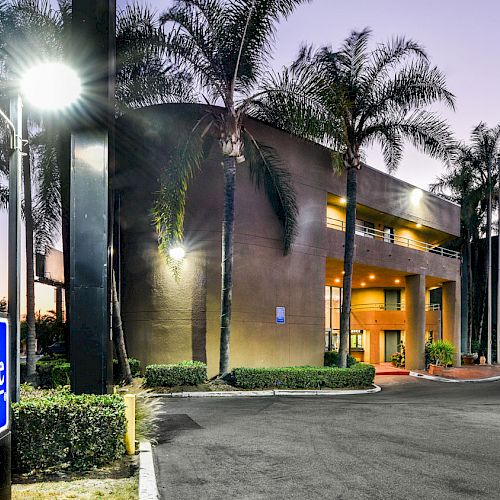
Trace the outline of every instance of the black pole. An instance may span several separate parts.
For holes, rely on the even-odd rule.
[[[72,390],[77,393],[104,393],[109,392],[111,382],[110,301],[111,254],[109,250],[111,242],[108,175],[114,159],[113,142],[115,51],[115,26],[116,0],[73,0],[72,45],[72,61],[79,70],[82,80],[82,99],[76,110],[71,142],[70,207],[70,358],[72,369]]]

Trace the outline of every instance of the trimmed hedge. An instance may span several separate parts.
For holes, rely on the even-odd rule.
[[[145,384],[149,387],[169,387],[187,385],[196,385],[204,383],[207,379],[207,368],[206,364],[198,361],[185,361],[175,364],[153,365],[147,365],[145,372]]]
[[[52,385],[54,388],[57,387],[69,385],[71,384],[71,367],[70,363],[63,363],[54,365],[51,373],[52,379]]]
[[[141,374],[141,364],[140,360],[133,358],[128,358],[132,377],[139,377]],[[113,379],[115,384],[117,384],[121,381],[120,378],[118,363],[118,359],[113,359]]]
[[[339,355],[338,351],[332,351],[326,351],[324,354],[324,366],[330,367],[334,367],[338,366]],[[349,355],[348,354],[347,363],[348,367],[354,366],[357,362],[357,361],[353,356]]]
[[[287,389],[309,389],[359,387],[368,387],[373,384],[375,369],[372,365],[357,363],[351,368],[321,367],[304,366],[300,367],[270,368],[235,368],[234,373],[236,386],[246,389],[280,388]]]
[[[117,395],[76,395],[66,392],[62,392],[40,397],[30,397],[12,405],[12,427],[13,445],[12,449],[13,471],[21,473],[37,470],[43,470],[53,467],[68,467],[74,470],[85,470],[105,465],[118,458],[124,451],[123,439],[125,431],[125,409],[123,399]]]
[[[44,356],[37,361],[36,365],[36,369],[38,377],[38,385],[43,388],[50,388],[57,387],[57,383],[55,386],[52,376],[53,369],[57,366],[68,364],[68,360],[63,357],[48,357]]]

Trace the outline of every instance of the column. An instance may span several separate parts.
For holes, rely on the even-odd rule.
[[[405,281],[406,285],[405,293],[406,313],[406,330],[405,337],[406,359],[406,368],[411,370],[416,369],[425,369],[425,358],[424,354],[425,346],[425,327],[426,323],[425,302],[425,275],[413,275],[406,277]]]
[[[456,281],[451,281],[443,283],[442,290],[442,336],[443,340],[451,341],[455,347],[454,361],[453,362],[454,366],[461,366],[461,320],[460,283]]]

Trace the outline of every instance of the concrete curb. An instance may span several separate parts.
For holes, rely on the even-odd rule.
[[[198,392],[165,393],[155,394],[149,394],[148,397],[162,397],[177,398],[200,397],[257,397],[280,396],[348,396],[362,394],[368,394],[380,392],[382,390],[380,386],[373,384],[373,388],[360,390],[274,390],[252,391],[220,391]]]
[[[410,371],[410,376],[439,382],[452,383],[478,383],[496,381],[500,381],[500,376],[491,377],[480,379],[451,379],[443,377],[423,374],[416,372]]]
[[[139,500],[159,500],[159,495],[156,480],[153,457],[151,443],[148,441],[141,441],[139,445],[139,458],[140,462],[139,473]]]

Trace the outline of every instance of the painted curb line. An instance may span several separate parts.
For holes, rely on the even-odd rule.
[[[159,494],[157,486],[155,472],[152,449],[150,441],[141,441],[139,445],[139,457],[140,461],[139,472],[139,500],[159,500]]]
[[[496,381],[500,381],[500,376],[491,377],[480,379],[451,379],[438,376],[429,375],[423,374],[416,372],[410,371],[410,376],[439,382],[452,383],[478,383]]]
[[[149,394],[148,397],[167,397],[171,398],[208,397],[258,397],[281,396],[345,396],[365,394],[378,393],[383,389],[379,386],[373,383],[373,388],[361,390],[331,390],[327,391],[321,390],[274,390],[252,391],[219,391],[197,392],[164,393],[156,394]]]

